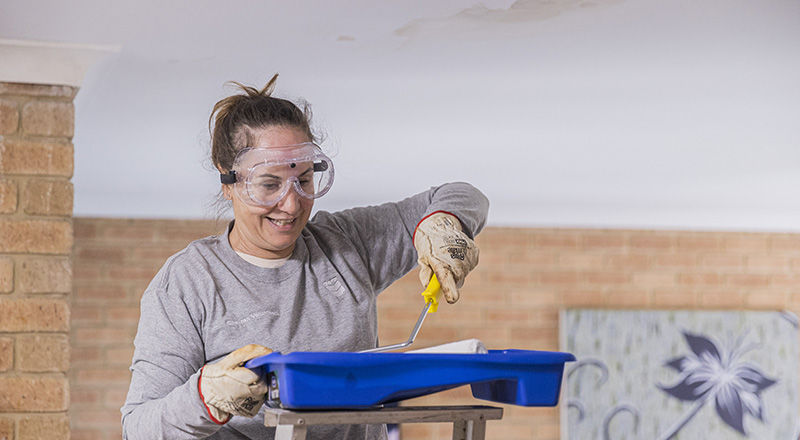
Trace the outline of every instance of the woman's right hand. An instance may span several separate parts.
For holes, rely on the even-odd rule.
[[[268,388],[265,378],[243,366],[246,362],[254,358],[269,354],[273,351],[258,344],[250,344],[234,351],[216,363],[206,365],[202,368],[198,386],[200,395],[212,419],[219,424],[225,424],[232,415],[251,417],[255,416],[263,405]]]

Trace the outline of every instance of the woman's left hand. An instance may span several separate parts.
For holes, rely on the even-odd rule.
[[[442,287],[442,292],[448,303],[455,303],[460,297],[458,289],[462,287],[467,274],[477,265],[479,257],[479,250],[474,241],[467,236],[463,231],[460,221],[451,214],[443,212],[437,212],[423,219],[418,225],[414,235],[414,245],[418,253],[418,262],[420,266],[420,282],[426,287],[434,272]]]

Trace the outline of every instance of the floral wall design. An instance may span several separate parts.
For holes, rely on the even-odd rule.
[[[743,439],[798,440],[798,359],[800,355],[797,317],[791,313],[762,311],[644,311],[593,309],[567,309],[561,315],[561,350],[573,353],[578,360],[567,367],[561,404],[562,438],[566,440],[630,440]]]

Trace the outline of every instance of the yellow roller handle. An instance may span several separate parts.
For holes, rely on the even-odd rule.
[[[435,274],[431,278],[425,290],[421,293],[426,303],[430,302],[431,304],[428,309],[428,313],[432,313],[437,311],[438,309],[439,300],[441,296],[441,286]]]

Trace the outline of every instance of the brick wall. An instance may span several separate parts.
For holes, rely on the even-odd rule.
[[[72,198],[73,147],[71,143],[74,116],[73,99],[78,89],[72,87],[7,83],[0,83],[0,440],[70,439],[68,415],[69,391],[67,372],[69,368],[69,298],[72,288]]]
[[[735,309],[787,309],[800,313],[800,235],[790,234],[654,231],[487,228],[477,239],[482,250],[480,263],[462,291],[462,300],[454,306],[444,305],[426,320],[413,348],[476,337],[484,341],[489,348],[558,350],[558,310],[567,307]],[[120,412],[130,378],[128,373],[141,293],[165,259],[195,238],[219,232],[223,225],[202,221],[121,220],[76,218],[71,342],[72,354],[70,414],[73,440],[120,439]],[[405,341],[422,307],[416,270],[392,286],[379,300],[380,332],[383,344]],[[502,405],[506,409],[503,420],[489,422],[487,438],[500,440],[559,439],[559,420],[557,408],[525,408]],[[420,440],[451,438],[451,424],[411,424],[403,426],[404,439]],[[468,386],[406,402],[410,404],[490,404],[471,398]]]
[[[220,233],[225,227],[212,222],[168,220],[121,220],[76,218],[74,222],[75,244],[73,258],[74,291],[72,305],[72,326],[71,339],[72,355],[70,376],[71,392],[70,416],[73,440],[104,440],[121,438],[121,407],[125,399],[130,378],[129,368],[133,352],[133,342],[138,322],[140,297],[152,278],[167,258],[197,238]]]

